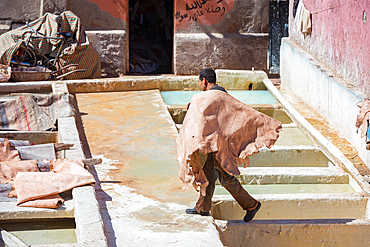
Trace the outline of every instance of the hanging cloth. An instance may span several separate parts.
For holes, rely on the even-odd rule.
[[[300,31],[305,34],[311,33],[311,28],[312,30],[311,23],[311,12],[306,9],[303,3],[303,0],[300,0],[298,4],[298,5],[294,22],[296,25],[299,31]]]

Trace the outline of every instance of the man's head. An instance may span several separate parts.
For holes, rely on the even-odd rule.
[[[206,91],[210,89],[216,82],[216,74],[214,70],[209,68],[206,68],[201,71],[199,75],[199,85],[203,91]]]

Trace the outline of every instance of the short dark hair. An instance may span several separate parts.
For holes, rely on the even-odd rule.
[[[203,80],[204,77],[206,79],[208,83],[216,83],[216,74],[214,70],[209,68],[206,68],[202,70],[199,75],[199,79],[202,80]]]

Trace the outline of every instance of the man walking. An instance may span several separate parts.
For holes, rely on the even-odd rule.
[[[199,75],[199,86],[205,92],[193,97],[186,117],[177,140],[178,148],[178,159],[180,163],[180,178],[186,183],[190,181],[191,177],[195,176],[194,186],[200,189],[200,195],[194,208],[185,210],[189,214],[199,214],[203,216],[209,216],[212,206],[212,199],[215,187],[215,183],[218,177],[221,184],[234,198],[246,212],[244,219],[245,223],[251,221],[260,208],[262,204],[254,199],[242,186],[235,176],[240,174],[237,164],[249,164],[248,156],[258,152],[259,146],[263,145],[269,147],[276,142],[281,126],[280,122],[256,111],[229,95],[225,89],[216,83],[216,74],[214,70],[208,68],[201,71]],[[200,153],[206,154],[206,161],[202,163]],[[268,134],[263,137],[257,134],[257,128],[259,133]]]

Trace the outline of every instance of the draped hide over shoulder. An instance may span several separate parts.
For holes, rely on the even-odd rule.
[[[245,167],[249,165],[249,160],[248,156],[258,153],[260,148],[265,146],[269,148],[274,145],[278,138],[282,127],[281,122],[257,111],[236,99],[227,93],[216,90],[211,90],[194,95],[177,139],[177,159],[180,164],[180,170],[179,174],[180,178],[185,184],[189,183],[194,175],[194,185],[196,189],[200,186],[201,193],[205,196],[205,189],[208,183],[202,168],[202,164],[199,152],[205,153],[216,152],[216,158],[224,170],[233,175],[240,175],[237,165],[245,163]]]

